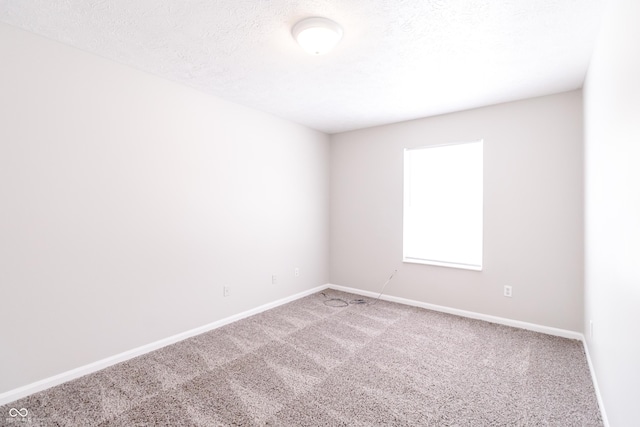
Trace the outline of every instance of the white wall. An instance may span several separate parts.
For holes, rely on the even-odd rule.
[[[331,143],[331,224],[330,283],[377,292],[395,267],[400,271],[384,292],[391,295],[444,306],[574,331],[583,331],[583,188],[582,101],[580,90],[567,93],[335,135]],[[451,142],[484,139],[485,164],[484,270],[480,272],[415,264],[402,264],[403,148]],[[502,297],[504,284],[513,286],[513,298]]]
[[[280,119],[208,96],[176,84],[4,25],[0,25],[0,290],[0,393],[328,282],[328,136]],[[222,284],[231,284],[231,297],[222,298]],[[271,285],[271,273],[279,274],[279,284]],[[300,267],[301,276],[294,279],[293,268]]]
[[[640,25],[640,3],[636,0],[612,0],[609,4],[595,52],[592,59],[584,89],[585,107],[585,167],[586,193],[585,202],[586,244],[585,328],[588,332],[588,321],[593,320],[593,337],[585,334],[607,415],[612,426],[627,426],[638,425],[638,411],[640,376],[640,230],[640,44]]]

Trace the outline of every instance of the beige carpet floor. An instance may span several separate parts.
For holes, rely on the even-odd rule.
[[[293,302],[0,407],[0,425],[67,426],[533,426],[602,426],[602,421],[581,342],[383,301],[374,305],[326,306],[320,293]],[[29,410],[26,418],[8,416],[12,408]],[[355,296],[327,290],[328,297],[356,298]]]

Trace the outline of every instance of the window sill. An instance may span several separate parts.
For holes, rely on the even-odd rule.
[[[429,265],[444,267],[460,269],[478,271],[482,271],[482,266],[466,264],[453,263],[428,260],[414,258],[410,258],[404,257],[403,260],[404,263],[411,263]]]

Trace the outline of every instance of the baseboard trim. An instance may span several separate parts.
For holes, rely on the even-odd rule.
[[[142,346],[88,364],[35,382],[0,394],[0,405],[4,405],[35,393],[98,371],[133,358],[192,337],[276,307],[326,289],[329,285],[323,285],[283,298],[225,318]]]
[[[583,335],[578,332],[551,327],[495,316],[474,312],[443,306],[423,302],[404,298],[387,295],[383,295],[379,298],[384,300],[446,313],[489,322],[533,331],[561,337],[583,341]],[[378,293],[329,283],[328,288],[374,298],[378,297]]]
[[[116,364],[206,332],[279,306],[323,290],[328,288],[374,298],[378,296],[377,293],[334,284],[323,285],[283,298],[199,327],[118,354],[35,382],[0,394],[0,405],[4,405],[38,392],[101,370]],[[609,427],[608,421],[587,344],[583,335],[577,332],[555,328],[489,315],[397,297],[386,295],[381,295],[380,299],[403,304],[490,322],[582,341],[600,409],[605,427]]]
[[[595,391],[598,404],[601,414],[604,426],[605,427],[609,427],[610,425],[606,413],[605,409],[604,404],[598,383],[595,371],[591,358],[587,342],[585,337],[583,337],[583,344],[585,353],[593,383]]]

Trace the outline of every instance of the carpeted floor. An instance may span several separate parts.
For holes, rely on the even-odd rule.
[[[352,305],[340,308],[326,306],[322,294],[315,294],[14,402],[0,408],[0,424],[15,425],[22,421],[48,426],[468,426],[598,426],[602,423],[583,348],[580,342],[383,301],[373,305]],[[9,417],[11,408],[28,408],[28,418]],[[355,296],[329,290],[326,294],[350,299]]]

